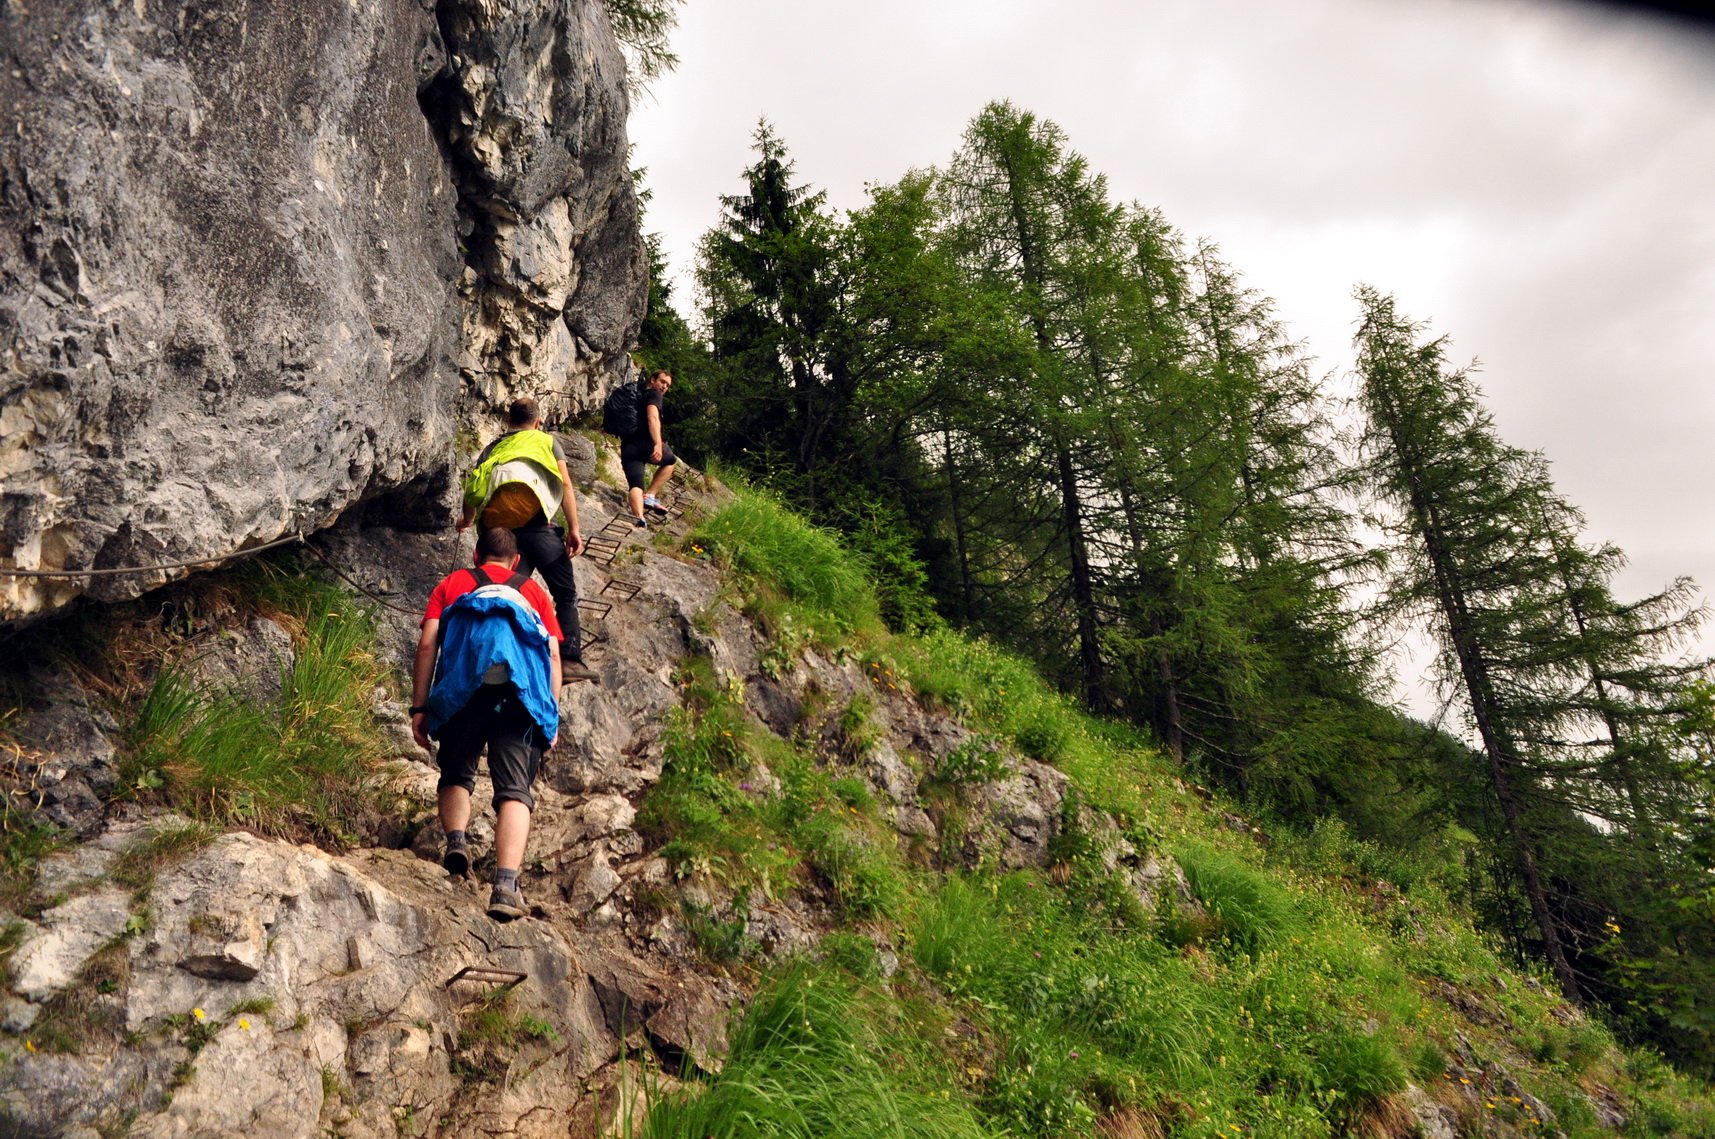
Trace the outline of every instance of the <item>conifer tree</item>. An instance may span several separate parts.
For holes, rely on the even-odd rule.
[[[991,103],[976,117],[941,182],[948,244],[986,309],[1021,334],[1003,372],[976,379],[984,388],[971,402],[987,405],[995,413],[985,459],[1005,480],[1015,520],[1002,531],[1006,546],[1019,552],[1003,572],[1010,585],[1026,592],[1038,607],[1029,628],[1039,645],[1061,640],[1069,626],[1076,655],[1072,684],[1092,706],[1107,706],[1110,697],[1098,612],[1099,571],[1091,552],[1091,502],[1105,458],[1101,445],[1099,393],[1111,362],[1102,348],[1121,230],[1121,212],[1107,201],[1105,181],[1068,147],[1060,129],[1006,103]]]
[[[1695,627],[1701,613],[1687,609],[1688,581],[1630,606],[1614,601],[1609,582],[1621,559],[1612,546],[1585,547],[1578,538],[1579,513],[1555,492],[1542,457],[1507,445],[1499,438],[1467,372],[1447,368],[1444,340],[1419,341],[1420,328],[1397,314],[1392,300],[1366,288],[1358,291],[1364,314],[1358,341],[1367,444],[1377,489],[1396,507],[1402,562],[1395,593],[1408,607],[1431,615],[1440,638],[1444,676],[1459,687],[1480,746],[1507,847],[1543,951],[1569,1000],[1582,994],[1573,960],[1594,921],[1574,904],[1596,888],[1587,850],[1659,833],[1684,794],[1668,744],[1703,662],[1668,663],[1663,657]]]

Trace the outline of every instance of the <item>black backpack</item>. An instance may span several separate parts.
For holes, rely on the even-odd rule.
[[[602,427],[603,432],[625,439],[637,434],[641,426],[641,410],[643,403],[643,381],[638,381],[619,385],[608,394],[604,403]]]

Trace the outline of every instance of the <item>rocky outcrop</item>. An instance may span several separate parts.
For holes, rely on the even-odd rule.
[[[36,570],[142,567],[217,557],[327,525],[359,503],[399,523],[439,522],[446,514],[455,436],[492,402],[526,390],[558,409],[585,407],[618,376],[642,312],[645,266],[626,160],[624,65],[598,0],[370,5],[315,0],[286,5],[227,0],[185,5],[44,0],[0,10],[0,103],[10,109],[0,128],[0,566]],[[188,571],[180,568],[106,577],[0,578],[0,621],[51,612],[83,593],[105,601],[130,597]]]
[[[592,406],[605,389],[602,366],[623,357],[641,323],[645,296],[637,287],[647,270],[627,164],[625,66],[600,3],[529,0],[465,0],[438,6],[449,65],[425,93],[425,108],[442,136],[459,191],[459,235],[468,266],[459,283],[463,330],[458,367],[494,406],[503,405],[513,394],[537,394],[549,414]]]
[[[1185,888],[1175,866],[1139,852],[1110,819],[1075,802],[1061,773],[1002,748],[849,660],[806,651],[782,656],[734,606],[711,562],[676,555],[628,528],[626,549],[610,564],[576,561],[581,596],[625,598],[589,622],[599,639],[586,652],[601,679],[561,693],[562,738],[542,765],[523,882],[532,917],[500,926],[482,913],[493,835],[489,784],[479,775],[470,833],[477,874],[453,880],[437,865],[443,837],[432,813],[437,775],[412,744],[397,700],[378,690],[374,710],[395,741],[389,780],[418,811],[407,841],[342,854],[239,834],[224,835],[137,885],[136,852],[204,840],[208,833],[118,802],[105,811],[90,787],[112,769],[111,718],[69,691],[23,718],[19,738],[39,770],[59,772],[96,801],[89,841],[48,858],[34,883],[42,911],[0,916],[16,947],[0,956],[0,1057],[11,1083],[0,1091],[0,1132],[86,1134],[131,1119],[133,1133],[152,1135],[599,1134],[621,1104],[637,1118],[639,1088],[658,1093],[689,1073],[719,1069],[744,988],[698,949],[697,921],[738,929],[747,950],[776,958],[811,952],[838,919],[833,900],[813,882],[775,897],[735,895],[717,876],[676,870],[638,829],[639,809],[663,772],[663,724],[679,703],[686,656],[700,655],[762,725],[868,783],[891,819],[900,850],[956,865],[1051,866],[1067,825],[1087,835],[1103,866],[1151,910],[1164,888],[1177,904]],[[468,535],[399,531],[349,522],[314,539],[349,580],[379,600],[383,651],[402,669],[416,641],[416,608],[442,574],[469,559]],[[280,625],[252,617],[188,637],[182,651],[203,685],[264,701],[292,647]],[[578,507],[590,532],[623,510],[621,492],[598,483]],[[781,781],[759,763],[746,782],[758,794],[781,794]],[[899,960],[881,934],[876,960],[889,973]],[[636,587],[603,593],[617,579]]]

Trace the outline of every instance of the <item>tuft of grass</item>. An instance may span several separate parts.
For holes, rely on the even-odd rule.
[[[126,733],[122,777],[133,794],[161,799],[195,818],[223,826],[244,825],[270,834],[306,835],[337,847],[349,841],[376,809],[366,774],[374,769],[385,748],[369,710],[370,695],[386,673],[373,651],[373,627],[368,615],[331,588],[276,581],[275,600],[313,605],[301,618],[301,642],[277,699],[265,704],[235,693],[202,688],[173,667],[162,668],[142,699]]]
[[[217,835],[216,829],[205,823],[192,821],[186,823],[155,828],[120,851],[116,857],[109,872],[113,880],[136,891],[146,891],[153,883],[155,875],[160,869],[186,858],[212,841]]]
[[[1277,944],[1304,928],[1288,895],[1279,887],[1273,878],[1210,846],[1188,845],[1179,851],[1179,859],[1194,894],[1218,921],[1220,936],[1243,952],[1254,954]]]
[[[874,1031],[877,1016],[859,992],[836,971],[803,962],[790,963],[752,1000],[732,1035],[731,1047],[722,1072],[662,1098],[627,1139],[701,1139],[713,1135],[748,1135],[795,1139],[979,1139],[998,1134],[983,1125],[968,1105],[915,1083],[912,1067],[901,1063],[893,1042]]]
[[[837,537],[787,510],[776,498],[754,489],[741,489],[733,501],[701,523],[689,539],[750,584],[754,613],[772,627],[795,624],[807,629],[814,642],[825,643],[854,634],[880,635],[884,631],[866,560],[842,547]]]
[[[518,1011],[511,1003],[517,991],[510,986],[494,992],[462,1012],[459,1030],[451,1062],[452,1073],[467,1083],[499,1083],[505,1079],[520,1051],[532,1043],[551,1043],[558,1040],[558,1033],[546,1019]]]
[[[59,829],[14,804],[10,796],[0,789],[0,908],[13,911],[21,909],[30,897],[33,887],[35,868],[42,859],[66,842],[67,838]]]

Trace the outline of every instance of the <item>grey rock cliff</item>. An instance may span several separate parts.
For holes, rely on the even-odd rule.
[[[321,529],[358,504],[398,523],[445,521],[457,433],[496,402],[528,391],[561,411],[586,406],[618,377],[641,316],[645,269],[626,157],[624,65],[598,0],[521,4],[447,0],[437,6],[303,3],[46,0],[0,8],[0,310],[0,567],[44,570],[134,567],[225,556],[283,536]],[[104,600],[132,597],[187,570],[107,577],[21,578],[0,574],[0,622],[54,611],[82,593]]]

